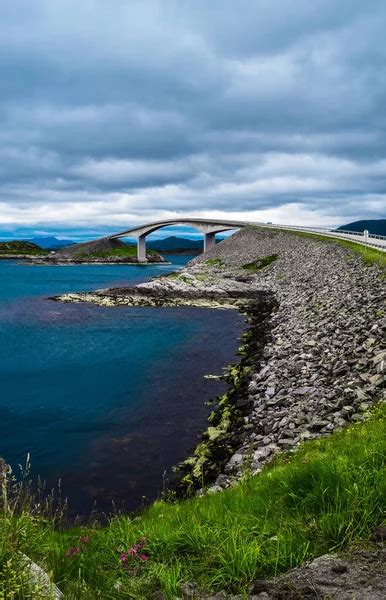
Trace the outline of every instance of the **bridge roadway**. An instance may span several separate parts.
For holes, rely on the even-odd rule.
[[[216,233],[242,228],[246,226],[252,225],[269,229],[276,229],[299,231],[307,232],[313,234],[321,234],[325,236],[340,239],[344,239],[369,247],[375,248],[382,251],[386,251],[386,237],[373,235],[366,230],[364,232],[342,231],[327,228],[281,225],[246,221],[184,218],[152,222],[138,227],[132,228],[107,237],[110,239],[117,239],[123,237],[132,237],[137,238],[137,258],[139,262],[146,262],[146,236],[155,231],[164,227],[175,225],[179,225],[191,227],[203,233],[204,237],[204,253],[215,245],[215,237]]]

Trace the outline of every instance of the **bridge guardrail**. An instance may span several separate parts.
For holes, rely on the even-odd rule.
[[[312,233],[317,233],[338,239],[351,240],[366,246],[375,248],[386,252],[386,236],[382,236],[374,234],[370,234],[367,232],[361,232],[345,230],[337,230],[332,228],[314,227],[310,227],[272,224],[265,223],[266,224],[261,224],[267,227],[278,228],[288,230],[302,231]],[[352,240],[354,236],[361,239]]]
[[[337,233],[346,233],[352,235],[357,235],[362,236],[364,235],[363,232],[360,232],[348,230],[331,230],[329,231],[334,231]],[[369,232],[368,237],[370,238],[386,240],[386,236],[379,235],[375,234],[370,234]]]

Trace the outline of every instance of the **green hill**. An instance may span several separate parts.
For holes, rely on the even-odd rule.
[[[338,228],[338,230],[343,230],[361,232],[368,230],[370,234],[386,236],[386,219],[378,219],[376,220],[362,220],[343,225]]]
[[[151,249],[161,252],[185,252],[189,250],[193,253],[200,254],[203,250],[203,240],[194,240],[186,238],[182,238],[174,236],[171,236],[166,238],[157,240],[152,240],[148,242],[147,246]]]
[[[49,252],[36,244],[32,242],[26,241],[12,240],[14,241],[10,241],[0,242],[0,255],[37,255],[46,254]]]
[[[121,240],[117,239],[105,238],[83,243],[79,243],[65,248],[60,249],[50,256],[50,260],[55,261],[65,260],[70,261],[91,262],[99,260],[110,262],[137,262],[137,252],[136,245],[123,243]],[[164,259],[158,254],[152,250],[148,250],[147,255],[148,262],[164,262]]]

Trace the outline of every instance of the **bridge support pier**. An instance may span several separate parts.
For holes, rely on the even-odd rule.
[[[204,236],[204,252],[208,251],[209,250],[215,246],[215,233],[213,232],[209,232],[211,233],[205,233]]]
[[[142,263],[147,262],[146,251],[146,235],[139,235],[137,239],[137,259],[139,263]]]

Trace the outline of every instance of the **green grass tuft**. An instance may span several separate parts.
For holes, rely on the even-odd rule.
[[[214,266],[218,266],[220,267],[224,265],[224,261],[222,259],[218,258],[211,258],[213,259],[208,259],[205,261],[207,265]]]
[[[254,261],[250,263],[245,264],[242,268],[253,272],[257,272],[277,260],[278,256],[277,254],[272,254],[274,255],[268,255]]]
[[[76,256],[82,258],[106,258],[117,257],[126,258],[137,257],[137,251],[136,246],[131,246],[127,245],[127,247],[123,247],[111,249],[104,251],[80,254]],[[150,250],[147,250],[147,255],[154,254],[154,251]]]
[[[382,404],[367,421],[353,425],[328,437],[306,442],[296,453],[283,455],[257,476],[248,476],[235,488],[175,503],[157,502],[137,517],[114,516],[107,525],[61,531],[52,520],[43,518],[26,508],[18,512],[12,508],[11,499],[1,513],[0,564],[3,597],[10,597],[7,586],[15,586],[14,565],[20,550],[50,571],[67,598],[149,598],[157,590],[162,590],[167,598],[178,598],[181,583],[194,581],[209,593],[224,589],[232,593],[245,592],[252,580],[272,576],[295,566],[309,558],[344,548],[358,540],[367,540],[376,526],[381,525],[385,494],[385,408]],[[146,539],[144,551],[150,560],[131,559],[127,568],[120,564],[120,553],[136,544],[143,535]],[[81,551],[70,558],[65,555],[67,548],[80,546]],[[89,536],[88,543],[80,543],[80,536]]]

